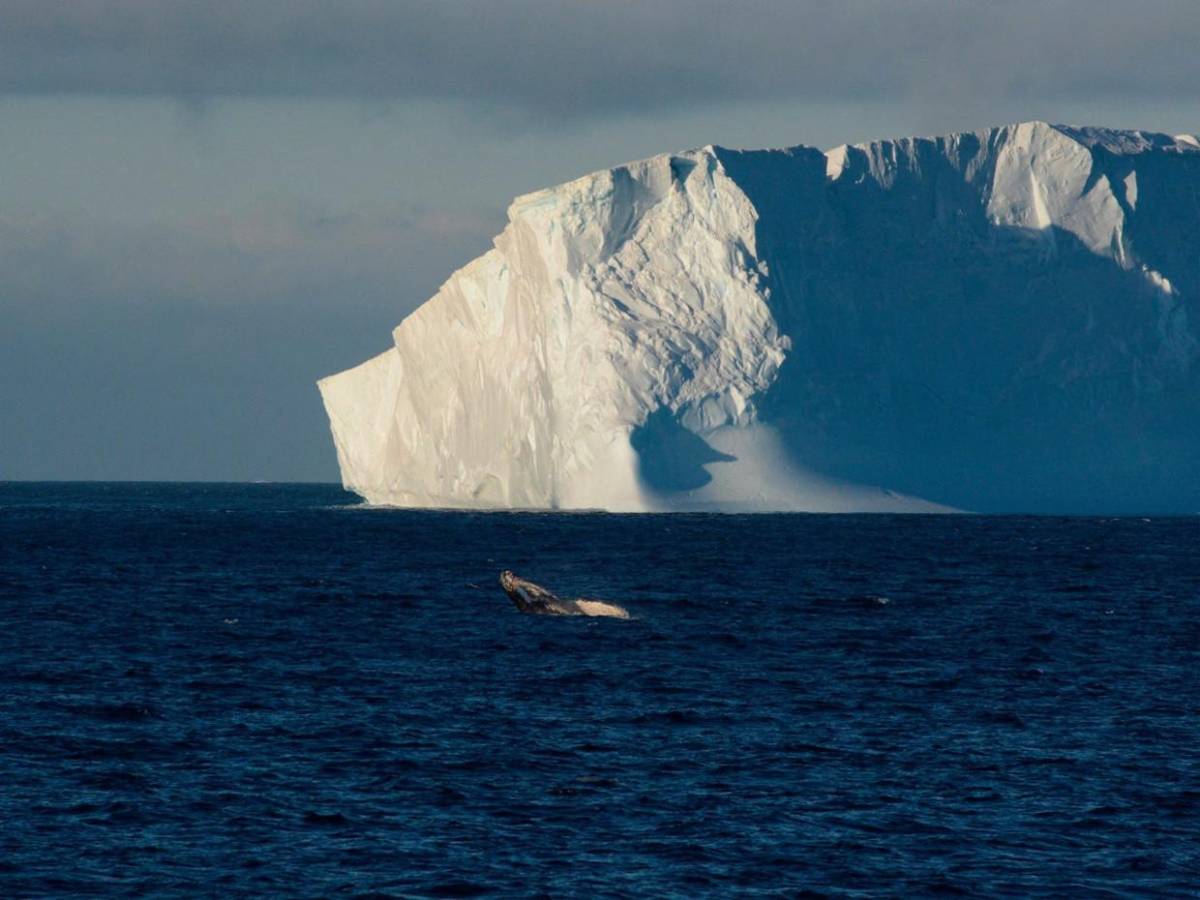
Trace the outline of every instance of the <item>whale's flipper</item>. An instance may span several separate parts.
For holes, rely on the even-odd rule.
[[[521,613],[540,615],[573,615],[629,618],[629,613],[622,607],[601,601],[586,599],[565,599],[532,582],[520,578],[507,569],[501,573],[500,582],[503,589]]]
[[[612,617],[626,619],[630,618],[629,612],[621,606],[598,600],[581,598],[573,601],[579,610],[579,614],[587,616],[602,617]]]

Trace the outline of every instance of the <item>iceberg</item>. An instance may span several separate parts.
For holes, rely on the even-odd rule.
[[[975,511],[1066,513],[1200,511],[1200,344],[1193,321],[1200,285],[1200,144],[1195,137],[1028,122],[976,132],[841,146],[748,151],[711,146],[630,163],[515,199],[493,248],[449,277],[438,293],[400,322],[385,353],[319,382],[345,487],[374,504],[450,508],[867,512]]]

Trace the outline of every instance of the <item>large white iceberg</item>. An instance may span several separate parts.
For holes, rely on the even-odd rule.
[[[912,511],[943,508],[1062,512],[1200,510],[1200,347],[1192,320],[1200,286],[1200,145],[1194,137],[1029,123],[980,132],[818,149],[735,151],[713,146],[624,165],[515,199],[494,248],[459,271],[393,331],[394,345],[371,361],[320,381],[345,486],[373,503],[423,507],[690,510]]]

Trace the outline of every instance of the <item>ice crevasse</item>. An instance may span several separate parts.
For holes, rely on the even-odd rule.
[[[1200,282],[1200,143],[1193,137],[1028,122],[979,132],[814,149],[740,151],[711,146],[630,163],[515,199],[493,248],[457,272],[394,329],[392,346],[376,358],[319,382],[345,486],[373,503],[420,507],[681,510],[1145,512],[1200,510],[1200,346],[1193,321]]]

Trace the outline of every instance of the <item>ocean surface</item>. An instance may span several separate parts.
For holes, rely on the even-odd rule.
[[[0,497],[0,896],[718,896],[1183,896],[1200,894],[1200,520],[762,515],[758,516],[465,513],[368,509],[333,485],[1,484]],[[562,594],[596,596],[628,607],[632,620],[521,616],[497,586],[504,567]]]

